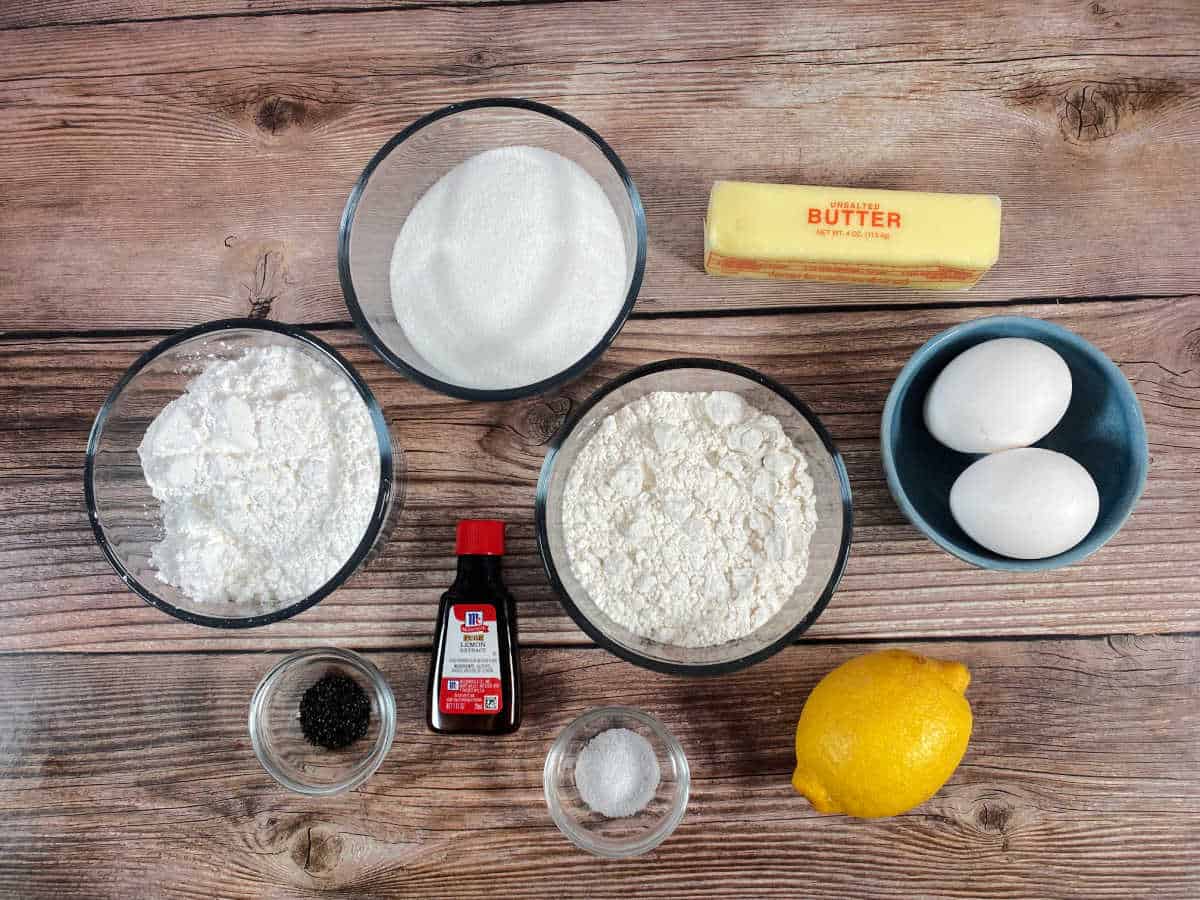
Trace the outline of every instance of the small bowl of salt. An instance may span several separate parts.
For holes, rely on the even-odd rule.
[[[685,814],[689,796],[690,774],[687,759],[678,740],[655,718],[634,708],[614,706],[591,710],[574,720],[557,738],[547,756],[544,768],[544,794],[553,821],[568,839],[578,847],[599,856],[613,858],[632,857],[653,850],[673,832]]]

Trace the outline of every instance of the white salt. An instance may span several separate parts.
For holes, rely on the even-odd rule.
[[[610,818],[621,818],[636,815],[653,799],[660,781],[660,770],[654,749],[645,737],[627,728],[613,728],[600,733],[591,739],[576,758],[575,781],[581,798],[591,810]]]
[[[390,276],[393,311],[414,349],[441,379],[469,388],[501,389],[525,386],[560,373],[588,353],[613,323],[626,297],[628,260],[622,231],[615,210],[597,181],[576,163],[544,148],[517,146],[494,149],[471,157],[443,176],[422,196],[407,216],[393,248]]]

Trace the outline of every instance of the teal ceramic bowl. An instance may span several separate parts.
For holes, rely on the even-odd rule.
[[[939,333],[923,345],[904,366],[891,389],[881,420],[881,450],[889,491],[909,521],[939,546],[959,558],[980,568],[1015,571],[1048,570],[1074,564],[1098,550],[1122,527],[1141,495],[1147,474],[1149,453],[1143,416],[1132,386],[1113,362],[1090,343],[1059,325],[1029,317],[997,316],[970,321]],[[1031,561],[1000,556],[976,543],[955,523],[949,508],[949,492],[955,480],[979,455],[959,453],[937,442],[924,425],[923,401],[935,378],[954,357],[980,342],[1001,337],[1029,338],[1048,345],[1062,356],[1071,371],[1073,387],[1070,405],[1059,425],[1034,445],[1063,453],[1082,463],[1096,482],[1100,500],[1099,516],[1091,532],[1076,547],[1055,556]]]

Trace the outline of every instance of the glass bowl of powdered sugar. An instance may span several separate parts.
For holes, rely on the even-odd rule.
[[[505,400],[540,394],[581,374],[617,336],[636,300],[646,260],[646,222],[638,191],[619,157],[593,129],[562,111],[528,100],[488,98],[450,105],[426,115],[389,140],[369,162],[347,201],[339,234],[339,277],[349,311],[365,338],[386,362],[414,381],[451,396],[474,400]]]
[[[641,367],[607,384],[584,403],[555,437],[541,470],[535,512],[539,548],[546,570],[570,616],[601,646],[638,665],[672,674],[713,675],[746,667],[784,648],[817,619],[838,584],[848,556],[852,518],[850,485],[839,451],[815,414],[788,389],[750,368],[710,359],[674,359]]]
[[[343,584],[382,542],[400,506],[398,468],[389,431],[375,398],[355,370],[332,348],[296,327],[255,320],[235,319],[210,323],[172,336],[139,357],[110,394],[91,429],[85,468],[85,498],[96,539],[122,580],[149,603],[187,622],[225,628],[260,626],[287,618],[309,608]]]
[[[607,857],[630,857],[650,851],[667,838],[683,819],[689,799],[690,769],[680,743],[657,719],[637,709],[615,706],[591,710],[575,719],[557,738],[546,757],[543,773],[544,794],[553,821],[573,844],[596,855]]]

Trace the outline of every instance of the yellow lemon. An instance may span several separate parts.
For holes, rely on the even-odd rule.
[[[853,658],[823,677],[807,699],[797,726],[795,741],[797,764],[792,784],[819,812],[842,813],[865,818],[895,815],[913,808],[933,796],[954,772],[965,752],[972,730],[972,714],[964,693],[971,677],[963,663],[926,658],[903,650],[886,650]]]

